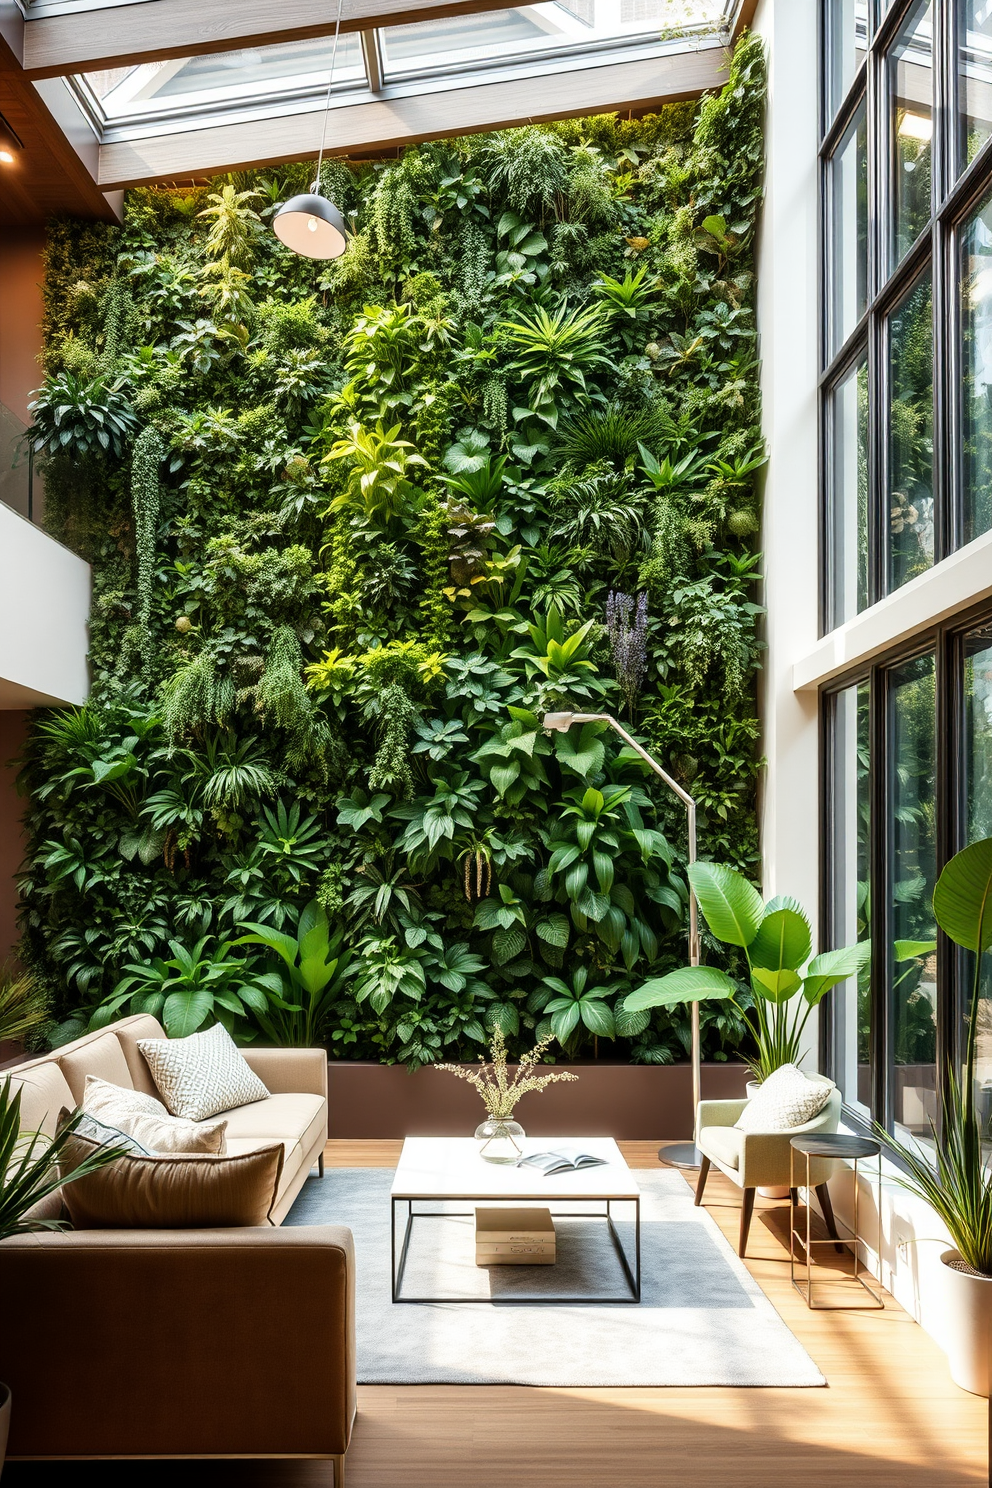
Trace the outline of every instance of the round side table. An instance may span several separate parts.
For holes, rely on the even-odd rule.
[[[876,1254],[881,1255],[882,1241],[881,1196],[881,1151],[879,1142],[861,1137],[827,1133],[819,1135],[792,1138],[790,1160],[790,1275],[793,1285],[812,1310],[836,1310],[852,1305],[868,1308],[884,1308],[884,1299],[864,1277],[870,1273],[860,1260],[859,1201],[859,1161],[876,1158],[878,1162],[878,1226]],[[812,1262],[815,1247],[835,1244],[834,1239],[814,1239],[811,1234],[811,1214],[809,1202],[811,1157],[847,1161],[853,1163],[854,1183],[854,1221],[852,1243],[854,1259],[853,1279],[872,1300],[858,1304],[818,1302],[814,1297],[814,1284],[826,1285],[823,1281],[813,1283]],[[797,1177],[797,1153],[805,1162],[805,1187],[807,1191],[805,1234],[797,1229],[798,1185],[802,1182]],[[805,1275],[797,1277],[796,1250],[797,1241],[803,1246]]]

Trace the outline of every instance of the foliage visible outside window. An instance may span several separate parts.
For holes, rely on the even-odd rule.
[[[888,588],[895,589],[933,565],[934,539],[933,480],[933,357],[932,282],[929,270],[919,280],[891,316],[889,324],[889,381]]]
[[[974,842],[992,836],[992,628],[986,626],[964,637],[963,659],[964,663],[963,795],[965,807],[967,842]],[[988,1135],[992,1116],[992,972],[984,970],[980,992],[974,1094],[984,1134]],[[968,955],[971,966],[963,978],[964,985],[970,985],[974,963]],[[966,1017],[961,1018],[962,1041]]]
[[[832,391],[830,402],[831,437],[830,544],[830,598],[828,626],[837,626],[864,609],[868,601],[868,449],[867,360],[863,355]]]
[[[932,47],[933,9],[931,0],[919,0],[910,10],[888,55],[889,118],[892,204],[892,263],[898,263],[923,231],[931,216],[931,143],[933,128],[933,92]]]
[[[961,355],[961,404],[963,539],[967,542],[992,528],[992,200],[986,199],[963,226],[960,237]]]
[[[892,670],[888,678],[889,868],[892,998],[892,1045],[889,1058],[895,1125],[918,1136],[927,1135],[931,1118],[936,1120],[936,983],[935,926],[931,902],[936,876],[935,785],[935,664],[933,654],[924,655]]]
[[[831,938],[849,943],[870,938],[870,912],[869,683],[860,682],[839,692],[832,701],[831,858]],[[868,1111],[871,1103],[870,1061],[873,1043],[871,1024],[870,967],[866,965],[858,978],[836,987],[832,995],[834,1077],[848,1105]]]
[[[826,22],[827,73],[826,80],[827,108],[827,123],[832,118],[846,95],[863,60],[867,46],[869,0],[830,0],[824,7]]]
[[[600,724],[548,738],[539,725],[544,710],[626,711],[634,731],[699,801],[700,853],[756,871],[758,499],[753,478],[762,465],[752,242],[761,193],[764,60],[758,40],[743,40],[723,92],[637,121],[611,115],[420,145],[394,160],[326,164],[324,181],[356,228],[345,257],[328,264],[291,255],[268,229],[276,203],[308,187],[312,162],[178,191],[129,193],[123,228],[56,224],[47,263],[46,385],[34,437],[48,448],[48,522],[93,565],[92,696],[86,708],[36,723],[28,748],[30,854],[24,884],[26,957],[62,1014],[105,1017],[116,989],[229,1021],[241,1037],[317,1016],[333,1055],[408,1063],[474,1057],[497,1026],[517,1053],[549,1027],[562,986],[582,1006],[566,1051],[668,1063],[689,1048],[687,1010],[623,1016],[622,1000],[639,981],[685,963],[685,811]],[[272,1000],[294,996],[312,935],[327,949],[319,998],[300,1015]],[[741,1040],[741,1022],[717,1006],[703,1014],[706,1053],[724,1057]],[[120,436],[112,448],[100,435],[110,409]]]
[[[831,166],[831,247],[829,264],[831,351],[837,353],[867,309],[867,253],[868,231],[867,142],[866,108],[862,102],[837,150]]]
[[[959,0],[958,89],[959,110],[958,125],[958,171],[963,170],[973,160],[992,132],[992,7],[987,0]]]

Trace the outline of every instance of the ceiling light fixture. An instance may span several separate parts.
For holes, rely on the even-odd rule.
[[[9,165],[15,162],[17,152],[23,150],[23,143],[4,117],[0,113],[0,164]]]
[[[295,253],[309,258],[325,260],[339,258],[348,246],[344,218],[336,205],[320,192],[320,180],[340,26],[343,0],[338,0],[337,13],[316,176],[309,193],[294,197],[280,206],[273,219],[273,229],[277,237]]]

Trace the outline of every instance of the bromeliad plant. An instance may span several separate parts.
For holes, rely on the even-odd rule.
[[[857,973],[870,954],[870,942],[864,941],[811,957],[812,939],[809,922],[801,905],[794,898],[779,896],[764,904],[756,890],[739,872],[722,865],[700,862],[689,866],[690,882],[707,925],[718,940],[744,951],[750,978],[752,1004],[748,1009],[735,1002],[739,986],[728,974],[713,967],[687,967],[643,984],[624,1001],[628,1013],[710,999],[729,999],[745,1019],[758,1051],[747,1063],[759,1081],[783,1065],[801,1063],[803,1034],[813,1010],[831,988]]]
[[[235,945],[257,945],[266,949],[284,963],[276,970],[261,973],[252,986],[239,989],[266,1036],[278,1045],[311,1048],[321,1043],[331,1011],[347,989],[348,981],[358,969],[349,950],[345,949],[343,929],[332,932],[325,909],[313,900],[301,910],[294,936],[263,924],[247,924],[242,927],[253,932],[238,939]]]

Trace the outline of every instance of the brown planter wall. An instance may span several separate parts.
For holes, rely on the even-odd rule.
[[[549,1086],[544,1092],[524,1095],[515,1114],[530,1136],[578,1136],[605,1135],[624,1140],[675,1140],[692,1138],[691,1071],[687,1065],[651,1066],[602,1064],[572,1066],[580,1082]],[[470,1135],[485,1115],[477,1092],[464,1080],[428,1067],[411,1074],[405,1067],[332,1061],[329,1065],[329,1137],[339,1139],[398,1139],[408,1135]],[[702,1093],[706,1099],[742,1097],[749,1072],[740,1064],[706,1064],[702,1072]]]

